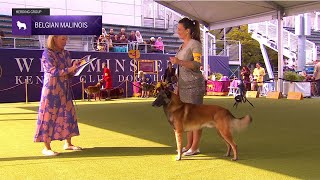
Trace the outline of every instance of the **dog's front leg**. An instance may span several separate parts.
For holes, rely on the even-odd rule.
[[[177,149],[178,155],[177,155],[175,160],[177,160],[175,161],[181,160],[182,152],[182,141],[183,131],[179,130],[175,130],[175,135],[176,139]]]

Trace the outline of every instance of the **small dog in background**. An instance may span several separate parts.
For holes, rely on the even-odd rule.
[[[92,100],[91,99],[91,96],[94,95],[95,101],[97,96],[98,96],[100,101],[101,99],[101,93],[100,95],[101,83],[99,82],[94,86],[89,86],[83,90],[86,92],[88,101]]]

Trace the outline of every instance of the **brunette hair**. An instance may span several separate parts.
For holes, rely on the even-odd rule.
[[[185,29],[189,29],[190,31],[191,38],[196,40],[200,42],[201,42],[200,37],[200,25],[198,21],[196,20],[191,20],[188,18],[184,18],[182,19],[177,23],[181,23],[183,25]]]

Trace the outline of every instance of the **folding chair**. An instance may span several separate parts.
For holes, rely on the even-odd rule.
[[[240,80],[233,80],[228,88],[229,88],[229,91],[228,96],[232,95],[232,96],[236,97],[234,96],[240,95],[240,90],[238,86],[240,84]]]

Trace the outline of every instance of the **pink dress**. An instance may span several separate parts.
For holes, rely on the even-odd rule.
[[[159,50],[163,51],[164,47],[164,43],[162,41],[158,41],[158,39],[155,43],[155,48]]]
[[[42,55],[42,59],[41,59],[44,70],[44,75],[42,91],[38,116],[36,131],[34,139],[34,142],[45,142],[49,143],[53,140],[64,140],[73,136],[79,135],[78,125],[75,110],[72,100],[72,96],[70,84],[70,77],[72,77],[70,67],[72,66],[69,52],[65,50],[61,52],[54,51],[45,49]]]

